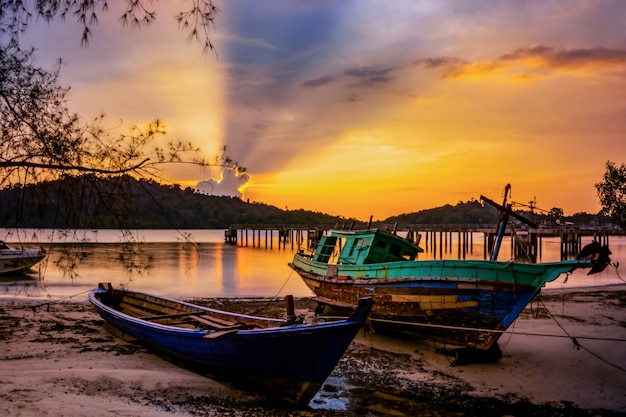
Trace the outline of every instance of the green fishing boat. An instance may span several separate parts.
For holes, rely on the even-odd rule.
[[[595,241],[585,247],[577,259],[540,263],[522,263],[511,261],[497,261],[497,253],[508,216],[514,214],[506,207],[495,204],[506,213],[501,218],[496,248],[490,260],[419,260],[419,253],[423,251],[417,244],[393,233],[375,229],[361,230],[335,230],[322,236],[313,252],[298,251],[289,265],[315,294],[315,298],[322,306],[331,307],[335,310],[349,310],[355,308],[360,297],[372,297],[374,304],[369,319],[374,329],[421,334],[450,345],[500,353],[496,342],[501,335],[514,321],[545,284],[579,268],[589,268],[595,273],[605,268],[610,262],[608,248]]]

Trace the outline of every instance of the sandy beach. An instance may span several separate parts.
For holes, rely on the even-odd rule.
[[[403,339],[361,331],[323,388],[307,409],[296,409],[270,398],[237,390],[173,364],[135,345],[117,339],[104,330],[102,321],[83,296],[61,302],[9,297],[0,298],[0,415],[5,416],[261,416],[416,416],[527,416],[609,416],[626,415],[626,284],[593,288],[546,290],[523,313],[512,328],[499,339],[504,356],[497,362],[452,366],[448,357],[440,352],[441,344],[416,339]],[[254,307],[250,301],[204,300],[207,304],[248,312]],[[315,305],[310,299],[297,299],[296,307],[300,313],[309,312]]]

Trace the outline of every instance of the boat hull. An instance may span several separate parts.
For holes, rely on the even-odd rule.
[[[10,249],[0,249],[0,274],[12,273],[16,273],[24,271],[35,265],[45,257],[45,251],[36,249]]]
[[[220,380],[250,391],[268,393],[300,405],[306,405],[319,389],[333,369],[363,324],[371,307],[371,300],[363,300],[356,312],[347,320],[328,323],[295,325],[223,332],[187,329],[158,324],[125,314],[104,304],[99,296],[103,290],[99,289],[90,292],[89,299],[103,319],[110,325],[141,343],[167,356],[183,362],[199,372],[209,374]],[[172,303],[176,300],[162,299]],[[197,309],[203,307],[190,305]]]
[[[332,265],[315,262],[303,255],[296,255],[290,265],[301,277],[307,286],[315,293],[317,301],[338,310],[353,308],[359,297],[372,297],[374,304],[369,318],[375,330],[413,333],[425,336],[444,343],[488,351],[539,291],[544,284],[553,280],[563,273],[588,265],[587,261],[578,261],[537,264],[521,264],[505,262],[440,260],[436,261],[412,261],[365,265]]]

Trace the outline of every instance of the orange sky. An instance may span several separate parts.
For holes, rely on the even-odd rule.
[[[39,48],[39,63],[46,66],[63,56],[62,81],[72,86],[72,108],[87,119],[104,111],[113,127],[120,121],[141,125],[159,117],[166,122],[169,138],[198,143],[208,155],[217,155],[225,144],[231,157],[251,173],[242,197],[284,208],[314,210],[347,217],[379,219],[486,196],[499,201],[505,184],[512,183],[512,201],[526,203],[535,198],[540,209],[562,208],[567,216],[581,211],[595,213],[600,209],[594,184],[602,180],[606,162],[626,163],[626,8],[621,0],[520,1],[389,1],[358,0],[339,2],[274,0],[270,2],[231,0],[217,3],[221,11],[210,34],[218,53],[202,56],[200,45],[186,45],[173,17],[184,2],[157,2],[157,23],[146,29],[133,32],[119,25],[119,3],[101,16],[88,49],[79,47],[81,29],[70,21],[49,26],[37,22],[22,39],[23,45]],[[172,181],[188,185],[208,180],[211,173],[178,168],[167,173]],[[242,185],[228,177],[228,184]]]

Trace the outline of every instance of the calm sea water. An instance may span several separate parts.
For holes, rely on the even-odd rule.
[[[109,282],[115,286],[123,284],[132,289],[175,297],[283,297],[289,294],[296,296],[312,296],[311,292],[287,265],[297,248],[289,243],[285,247],[279,246],[277,235],[272,236],[271,248],[264,235],[252,247],[252,237],[248,237],[248,246],[226,244],[223,230],[195,230],[178,232],[173,230],[142,230],[123,235],[120,231],[105,230],[97,231],[79,231],[69,235],[53,230],[28,230],[0,229],[0,239],[14,245],[21,241],[26,247],[44,246],[48,253],[46,259],[26,275],[0,276],[0,297],[39,297],[55,299],[74,296],[81,297],[100,282]],[[562,276],[554,282],[547,284],[547,288],[578,287],[619,284],[626,278],[626,237],[611,237],[612,260],[624,265],[617,270],[610,267],[602,273],[588,276],[584,270],[576,271],[568,277]],[[543,238],[541,261],[558,261],[560,257],[560,246],[558,238]],[[458,259],[458,247],[454,236],[451,247],[442,252],[428,247],[421,259]],[[466,259],[483,259],[483,234],[474,234],[472,245],[466,253]],[[500,252],[499,260],[510,259],[510,243],[505,240]],[[583,245],[592,239],[584,238]],[[69,262],[77,263],[68,269]]]

